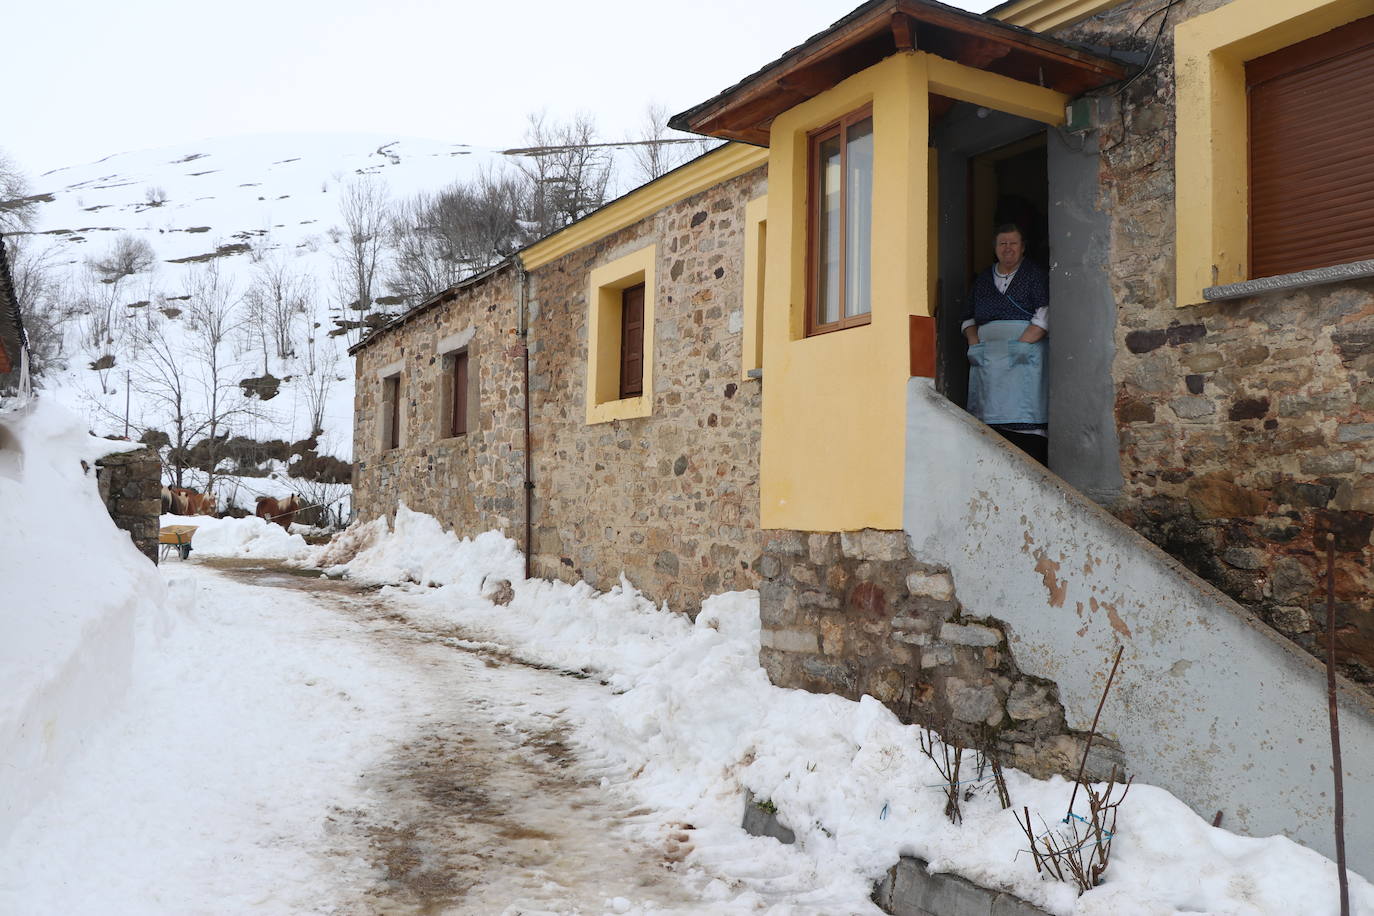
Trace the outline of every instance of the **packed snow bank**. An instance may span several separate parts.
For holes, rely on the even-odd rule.
[[[523,578],[523,559],[515,544],[497,532],[486,532],[473,539],[460,538],[445,530],[432,516],[412,511],[402,503],[397,509],[393,531],[388,532],[385,518],[353,526],[340,535],[339,545],[327,545],[307,558],[308,564],[367,583],[414,583],[424,586],[448,584],[475,595],[487,577],[515,580]]]
[[[806,887],[805,902],[823,912],[866,907],[871,884],[903,853],[927,858],[934,870],[959,873],[983,885],[1012,892],[1057,914],[1200,913],[1337,913],[1335,866],[1327,859],[1282,837],[1246,838],[1212,827],[1171,795],[1155,787],[1134,785],[1122,806],[1105,884],[1079,897],[1065,884],[1040,880],[1013,815],[1024,807],[1050,825],[1063,818],[1073,785],[1062,779],[1036,780],[1014,770],[1006,773],[1014,809],[1003,810],[987,785],[976,785],[958,826],[945,818],[941,776],[920,748],[921,729],[905,725],[872,697],[858,701],[772,687],[758,664],[759,630],[757,593],[739,592],[708,598],[694,623],[647,602],[627,581],[604,595],[587,586],[518,578],[516,545],[492,533],[461,542],[431,519],[401,508],[394,531],[381,522],[351,529],[356,558],[335,567],[338,573],[439,588],[385,590],[401,613],[460,626],[537,662],[600,673],[619,692],[603,716],[587,716],[577,736],[586,754],[615,761],[624,785],[661,816],[659,830],[687,822],[696,828],[689,863],[724,877],[719,894],[740,904],[761,875]],[[745,789],[771,802],[799,840],[796,848],[740,835],[739,826]],[[516,596],[501,608],[479,597],[487,577],[511,578]],[[1352,911],[1374,916],[1374,885],[1352,874]],[[1081,791],[1075,813],[1087,814]]]
[[[4,672],[5,690],[0,693],[0,846],[26,811],[59,781],[63,763],[118,702],[128,683],[138,615],[160,618],[165,589],[155,569],[134,546],[128,534],[116,528],[98,496],[94,463],[99,457],[141,446],[91,437],[77,418],[47,399],[36,399],[25,409],[0,416],[0,578],[5,590],[0,606],[0,671]]]
[[[209,516],[180,516],[168,514],[161,517],[161,525],[188,525],[197,527],[192,538],[192,556],[267,559],[300,559],[310,551],[302,536],[254,516],[239,518],[216,518]]]

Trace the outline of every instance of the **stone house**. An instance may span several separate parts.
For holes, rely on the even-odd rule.
[[[922,721],[1038,774],[1074,769],[1115,650],[1125,650],[1091,768],[1120,764],[1239,831],[1284,833],[1330,853],[1323,655],[1326,543],[1335,540],[1336,654],[1345,675],[1374,683],[1370,537],[1374,524],[1374,239],[1363,222],[1374,198],[1374,172],[1335,141],[1371,119],[1360,75],[1374,62],[1374,10],[1363,0],[1014,0],[981,17],[925,0],[872,0],[718,95],[676,116],[674,127],[732,141],[410,312],[357,345],[356,502],[362,518],[388,513],[401,500],[467,533],[498,527],[524,543],[532,573],[612,586],[622,572],[653,598],[688,613],[715,590],[758,587],[763,625],[761,660],[775,684],[880,699],[907,721]],[[1049,471],[1030,463],[962,410],[968,374],[959,327],[974,272],[990,263],[990,230],[1009,213],[1030,226],[1033,255],[1049,267],[1051,303]],[[1374,872],[1374,702],[1363,688],[1341,681],[1351,866]]]

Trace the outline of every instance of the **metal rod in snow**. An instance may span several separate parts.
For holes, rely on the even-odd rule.
[[[1328,534],[1326,597],[1327,656],[1326,661],[1329,713],[1334,783],[1334,823],[1341,916],[1350,916],[1349,894],[1346,866],[1344,831],[1343,779],[1338,716],[1335,662],[1336,645],[1335,634],[1336,627],[1334,597],[1335,536],[1334,532]]]
[[[1082,759],[1064,822],[1068,821],[1072,815],[1072,810],[1078,789],[1082,781],[1093,738],[1096,732],[1099,719],[1124,650],[1124,645],[1120,645],[1118,648],[1086,741]]]

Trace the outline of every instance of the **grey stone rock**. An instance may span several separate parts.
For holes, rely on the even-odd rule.
[[[945,682],[952,716],[959,721],[972,724],[977,723],[986,723],[994,726],[1002,720],[1003,714],[996,689],[991,686],[976,686],[968,685],[958,678],[950,678]]]
[[[907,576],[906,585],[909,593],[915,596],[933,598],[939,600],[950,600],[954,597],[955,591],[951,575],[946,572],[932,574],[914,573]]]
[[[1226,563],[1238,569],[1251,570],[1256,570],[1264,568],[1266,561],[1266,553],[1260,549],[1232,547],[1225,550],[1221,556]]]
[[[1189,396],[1174,399],[1169,402],[1170,409],[1181,419],[1199,419],[1216,413],[1216,405],[1212,400],[1202,397]]]
[[[838,538],[835,534],[827,533],[813,533],[807,537],[808,555],[811,563],[820,567],[827,566],[839,560],[839,551]]]
[[[954,664],[954,654],[952,649],[947,646],[935,646],[921,651],[920,665],[922,669],[940,666],[950,665]]]
[[[1374,423],[1363,423],[1359,424],[1342,424],[1337,427],[1337,441],[1344,443],[1363,441],[1374,439]]]
[[[760,575],[767,579],[774,579],[781,573],[781,563],[776,557],[769,555],[763,555],[759,561],[758,568]]]
[[[989,647],[998,645],[1002,639],[1002,635],[998,630],[978,624],[962,625],[950,623],[945,623],[941,627],[939,636],[942,641],[953,645],[977,647]]]
[[[1049,696],[1048,688],[1024,680],[1013,686],[1007,700],[1007,712],[1015,720],[1023,721],[1041,719],[1053,715],[1059,711],[1057,705]]]
[[[790,629],[766,629],[760,633],[760,646],[770,648],[785,652],[814,653],[819,653],[820,649],[817,634],[809,631]]]
[[[766,533],[765,549],[773,553],[793,555],[802,555],[806,549],[806,545],[802,534],[795,531],[770,531]]]
[[[892,640],[899,642],[912,645],[924,647],[930,645],[932,638],[928,633],[899,632],[892,634]]]
[[[489,579],[483,584],[482,597],[496,605],[508,606],[514,598],[514,593],[511,581],[504,579]]]

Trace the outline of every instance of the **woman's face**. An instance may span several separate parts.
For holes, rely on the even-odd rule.
[[[999,234],[995,237],[995,252],[999,269],[1003,274],[1007,274],[1018,267],[1024,255],[1024,241],[1018,231],[1010,231]]]

